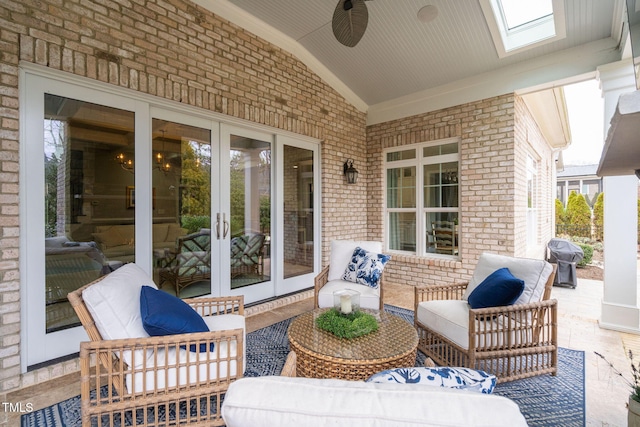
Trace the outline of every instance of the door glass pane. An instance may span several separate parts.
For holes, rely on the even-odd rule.
[[[231,289],[252,285],[270,280],[271,273],[270,264],[271,184],[271,143],[241,136],[231,135],[230,148],[230,218],[223,218],[228,224],[231,239],[230,246],[230,271]],[[225,222],[225,235],[227,223]]]
[[[285,145],[284,150],[284,168],[283,172],[284,198],[284,278],[296,276],[313,272],[314,239],[313,202],[314,192],[313,169],[313,151]]]
[[[389,236],[390,240],[389,245],[389,249],[393,250],[397,250],[415,252],[416,248],[416,227],[415,212],[389,212]]]
[[[210,130],[153,118],[152,131],[153,168],[152,172],[153,216],[152,241],[155,278],[161,289],[182,298],[187,298],[209,294],[211,290],[211,160]]]
[[[133,262],[135,253],[134,226],[135,195],[134,188],[134,113],[54,95],[46,94],[44,121],[45,213],[45,247],[46,333],[80,325],[67,299],[67,294],[128,262]]]

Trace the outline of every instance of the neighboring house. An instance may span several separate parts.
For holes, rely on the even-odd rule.
[[[210,210],[210,228],[212,263],[205,294],[244,294],[247,302],[256,302],[308,289],[327,258],[331,239],[381,240],[392,257],[385,279],[413,286],[467,280],[483,251],[542,258],[546,242],[553,236],[554,156],[570,140],[562,91],[519,93],[509,89],[413,114],[398,108],[397,118],[368,123],[368,113],[356,107],[295,55],[186,0],[149,1],[136,13],[119,4],[48,2],[49,10],[11,1],[0,4],[3,51],[0,61],[0,116],[2,145],[0,298],[1,322],[1,393],[79,370],[73,354],[84,335],[82,329],[48,326],[46,306],[52,303],[46,283],[50,273],[45,250],[45,223],[54,237],[70,237],[70,243],[94,241],[109,259],[100,261],[107,270],[132,259],[151,274],[162,267],[166,246],[182,235],[183,220]],[[229,261],[231,235],[250,234],[267,229],[270,234],[269,260],[259,266],[259,275],[231,276]],[[361,174],[356,184],[346,184],[342,166],[349,157]],[[269,189],[270,226],[265,228],[260,207],[265,189]],[[440,229],[449,229],[453,235],[445,246]],[[45,222],[55,211],[56,221]],[[56,162],[55,174],[47,167]]]
[[[602,178],[596,175],[598,165],[565,165],[563,170],[557,172],[557,199],[561,201],[566,208],[569,195],[574,192],[584,195],[589,206],[593,207],[598,194],[602,192],[603,188],[603,182]]]

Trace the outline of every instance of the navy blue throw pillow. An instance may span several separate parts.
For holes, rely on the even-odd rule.
[[[160,290],[155,289],[149,286],[143,286],[141,290],[140,299],[141,315],[145,331],[151,336],[161,336],[188,333],[208,332],[210,330],[201,316],[190,306],[179,298]],[[206,344],[201,344],[199,351],[206,352]],[[195,344],[190,346],[190,351],[194,352],[198,351]],[[214,344],[210,343],[211,351],[214,349]],[[185,345],[180,347],[184,349]]]
[[[495,271],[491,274],[472,291],[468,298],[468,302],[472,309],[511,305],[515,303],[524,290],[525,285],[524,281],[513,276],[508,268],[502,268]]]

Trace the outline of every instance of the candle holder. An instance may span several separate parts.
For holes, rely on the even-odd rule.
[[[359,310],[360,306],[360,292],[354,290],[348,289],[334,291],[333,294],[334,309],[340,313],[344,315],[348,315],[354,312]]]

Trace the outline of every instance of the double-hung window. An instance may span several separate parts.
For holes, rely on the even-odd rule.
[[[439,256],[459,256],[459,139],[448,139],[438,141],[391,148],[384,152],[385,184],[385,206],[386,238],[389,250],[410,253],[420,256],[430,255]]]

